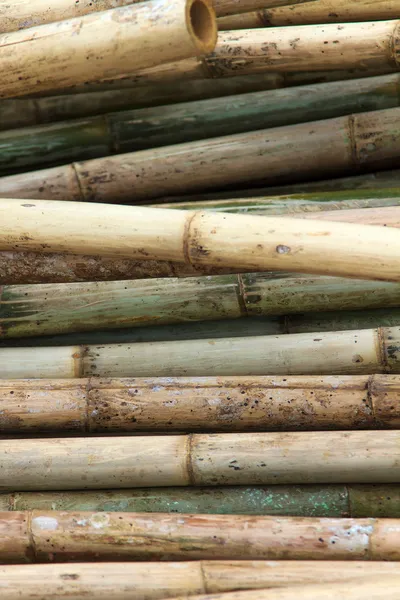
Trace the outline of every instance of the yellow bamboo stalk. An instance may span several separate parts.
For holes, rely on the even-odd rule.
[[[272,588],[276,589],[316,584],[344,585],[345,581],[360,585],[367,579],[376,578],[400,577],[400,568],[397,562],[325,561],[204,561],[186,562],[154,562],[134,563],[120,562],[96,564],[87,563],[40,565],[0,565],[0,588],[2,592],[2,600],[21,600],[29,595],[45,600],[53,600],[60,597],[60,588],[69,600],[157,600],[182,595],[189,597],[198,594],[214,594],[236,590]]]
[[[299,4],[304,2],[304,0],[214,0],[215,9],[217,14],[221,16],[231,14],[246,12],[258,8],[272,8],[282,6]],[[312,1],[316,0],[309,0]]]
[[[130,5],[58,22],[0,35],[0,62],[3,74],[0,85],[0,97],[24,96],[34,92],[50,90],[57,87],[66,87],[92,80],[123,75],[128,65],[132,72],[177,60],[204,54],[213,50],[216,42],[216,24],[214,12],[208,0],[155,0]]]
[[[394,281],[399,281],[400,233],[397,229],[320,221],[316,222],[282,217],[265,217],[207,212],[183,211],[138,207],[83,203],[2,199],[0,203],[0,250],[37,251],[85,254],[90,253],[98,255],[150,260],[169,260],[190,264],[197,268],[204,264],[252,271],[272,269]]]
[[[400,426],[400,409],[396,408],[400,387],[400,377],[395,375],[371,375],[367,376],[322,376],[184,378],[115,379],[39,380],[0,380],[0,431],[4,433],[22,433],[73,430],[84,432],[187,431],[266,431],[283,430],[395,428]]]
[[[398,540],[400,533],[400,519],[357,519],[270,517],[231,515],[206,515],[87,512],[28,511],[2,513],[0,524],[0,559],[3,563],[18,562],[39,562],[145,560],[159,559],[166,560],[194,560],[199,559],[234,560],[373,560],[400,560]]]
[[[301,484],[316,483],[396,483],[400,476],[400,431],[387,430],[384,435],[379,431],[264,433],[202,434],[155,436],[30,439],[14,439],[10,450],[10,440],[0,440],[0,461],[3,490],[22,491],[100,489],[179,486]]]

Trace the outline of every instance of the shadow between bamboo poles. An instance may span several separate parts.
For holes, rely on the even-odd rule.
[[[135,344],[110,344],[98,346],[72,346],[29,348],[0,348],[0,379],[30,378],[35,379],[46,378],[53,379],[97,376],[108,377],[156,377],[243,375],[290,375],[347,374],[400,373],[399,348],[399,327],[351,331],[310,333],[214,339],[200,339],[176,342],[154,342]]]
[[[354,580],[360,582],[372,577],[399,577],[399,567],[396,562],[324,561],[206,561],[176,563],[165,562],[141,563],[103,563],[99,565],[89,563],[41,565],[4,565],[0,567],[0,585],[7,590],[3,595],[4,600],[19,600],[27,593],[38,596],[43,600],[55,600],[61,587],[70,600],[122,600],[157,600],[183,594],[187,596],[203,593],[218,593],[239,590],[270,588],[280,589],[292,585],[300,586],[325,583],[337,585],[347,581],[352,585]]]
[[[133,71],[151,67],[172,61],[202,55],[213,50],[217,36],[216,19],[211,3],[206,0],[156,0],[112,9],[55,23],[50,23],[23,31],[16,31],[0,36],[0,60],[3,70],[3,76],[0,88],[0,96],[4,98],[60,87],[83,83],[89,79],[95,80],[101,78],[123,75],[127,63]],[[80,35],[80,45],[76,44],[76,31]]]
[[[108,513],[40,511],[2,513],[0,524],[0,558],[3,563],[18,562],[38,562],[148,560],[191,560],[195,559],[254,560],[260,559],[273,560],[399,560],[400,556],[397,540],[400,526],[398,519],[337,519],[256,517],[236,515],[175,515],[132,513]]]
[[[115,155],[47,169],[0,178],[0,192],[3,198],[49,199],[56,200],[82,200],[94,202],[126,202],[145,203],[152,199],[183,192],[187,193],[242,184],[250,181],[254,184],[287,182],[316,177],[320,178],[375,169],[392,168],[400,157],[399,107],[385,110],[363,113],[319,121],[238,134],[130,153]],[[299,155],[304,156],[302,161],[297,160]]]
[[[30,491],[189,486],[230,485],[258,485],[324,483],[395,483],[399,481],[400,431],[387,430],[383,436],[381,431],[346,431],[210,434],[177,435],[23,439],[0,440],[3,491]]]
[[[128,432],[253,431],[285,431],[338,429],[397,428],[400,424],[400,409],[397,402],[400,386],[400,376],[375,375],[371,376],[280,377],[179,378],[124,379],[54,380],[0,380],[0,433],[20,433],[77,431],[93,433]]]
[[[287,218],[196,212],[99,204],[95,207],[89,203],[38,201],[29,202],[1,199],[0,206],[2,229],[0,237],[0,250],[38,250],[42,252],[95,253],[109,256],[151,260],[156,259],[184,262],[196,267],[203,264],[247,270],[285,270],[381,280],[398,281],[400,277],[398,270],[398,255],[400,251],[400,234],[396,229],[321,221],[317,222]]]
[[[0,133],[0,169],[3,173],[50,166],[72,160],[82,160],[124,152],[129,152],[260,129],[300,123],[305,121],[331,118],[354,112],[380,110],[399,106],[399,74],[337,83],[332,83],[239,95],[168,106],[110,113],[106,115],[42,126]]]
[[[309,485],[283,486],[278,485],[250,487],[246,486],[151,488],[138,488],[119,490],[91,491],[37,492],[17,492],[0,494],[0,511],[49,510],[125,512],[147,512],[203,514],[234,514],[313,517],[361,517],[400,518],[400,484],[346,485]]]
[[[266,27],[337,23],[343,23],[395,19],[399,17],[395,4],[390,0],[384,0],[378,3],[367,0],[338,0],[334,2],[330,0],[316,0],[315,3],[304,2],[297,6],[290,7],[284,6],[274,8],[264,7],[255,11],[238,14],[232,14],[218,19],[218,30],[230,30]]]
[[[172,323],[282,315],[283,310],[286,315],[311,312],[327,309],[333,311],[349,309],[397,308],[400,303],[400,284],[328,277],[313,277],[275,272],[179,279],[157,279],[109,282],[10,286],[3,286],[0,295],[0,338],[7,339],[98,330],[169,324]]]

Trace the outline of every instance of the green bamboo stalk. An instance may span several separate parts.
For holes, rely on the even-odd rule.
[[[119,328],[196,321],[213,320],[312,312],[357,309],[390,308],[400,306],[400,284],[330,277],[319,277],[286,273],[266,273],[230,275],[180,279],[154,279],[150,280],[37,285],[5,286],[0,291],[0,338],[14,338]]]
[[[235,514],[314,517],[359,517],[400,518],[400,485],[372,485],[360,484],[358,485],[326,485],[232,487],[135,489],[127,490],[64,492],[22,492],[0,494],[0,510],[5,511],[43,510],[111,512],[148,512],[206,514]]]
[[[399,347],[400,327],[374,329],[266,336],[251,336],[236,338],[210,339],[132,344],[68,346],[32,348],[28,347],[0,348],[0,379],[39,378],[55,379],[97,376],[108,377],[151,377],[246,375],[349,374],[400,373]]]
[[[244,132],[336,117],[351,113],[380,110],[399,106],[400,90],[400,76],[396,74],[387,76],[293,88],[245,94],[160,107],[132,110],[24,129],[0,132],[0,173],[33,169],[75,160],[85,160],[111,154],[135,151]]]

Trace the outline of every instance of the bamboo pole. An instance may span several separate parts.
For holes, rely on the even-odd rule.
[[[99,202],[129,202],[142,203],[177,192],[186,193],[247,183],[292,181],[377,168],[393,167],[400,155],[399,107],[331,119],[221,137],[102,158],[0,178],[0,193],[3,198],[47,199],[58,200],[81,200]],[[300,154],[304,160],[297,160]]]
[[[89,118],[0,133],[0,172],[7,173],[11,171],[38,168],[74,160],[84,160],[117,153],[135,151],[261,129],[336,117],[353,112],[371,111],[391,108],[399,106],[400,79],[398,74],[380,77],[261,92],[161,107],[119,112]]]
[[[391,519],[331,519],[229,515],[175,515],[135,513],[99,513],[83,512],[30,511],[2,513],[0,557],[3,563],[18,562],[59,562],[141,560],[163,559],[170,560],[218,559],[223,560],[294,560],[399,560],[400,556],[398,544],[399,520]]]
[[[394,406],[400,387],[400,377],[395,375],[369,376],[282,377],[180,378],[120,379],[112,380],[86,379],[50,381],[0,380],[0,431],[4,433],[47,432],[60,432],[67,430],[96,433],[150,431],[253,431],[395,428],[400,424],[400,413]]]
[[[85,203],[2,199],[0,203],[0,250],[55,252],[59,253],[96,254],[112,257],[151,260],[171,260],[197,267],[201,264],[247,270],[284,270],[369,279],[396,281],[400,279],[398,268],[398,255],[400,251],[400,235],[396,229],[353,224],[246,215],[147,208]]]
[[[302,333],[312,331],[339,331],[355,329],[368,329],[376,327],[395,327],[400,326],[400,308],[395,309],[381,309],[356,311],[326,312],[301,314],[288,316],[284,318],[285,323],[280,328],[280,332],[297,333]],[[65,343],[65,338],[59,339],[60,343]],[[41,338],[34,338],[36,343]],[[274,326],[274,321],[271,325],[271,331]],[[145,341],[142,336],[141,341]],[[131,341],[126,338],[125,341]],[[100,337],[95,340],[99,341]]]
[[[400,484],[372,485],[361,484],[343,485],[332,485],[262,486],[247,487],[243,486],[168,488],[136,488],[123,490],[50,492],[18,492],[0,494],[0,510],[7,511],[44,510],[70,511],[115,512],[119,511],[203,514],[234,514],[313,517],[360,517],[400,518]]]
[[[20,31],[0,35],[0,61],[3,71],[0,89],[0,96],[4,98],[20,95],[28,95],[33,91],[50,90],[55,87],[71,86],[88,80],[123,75],[127,64],[132,71],[211,52],[215,46],[217,33],[214,12],[208,0],[156,0],[112,9]],[[79,32],[79,45],[75,42]]]
[[[11,447],[9,439],[0,440],[3,491],[34,491],[186,486],[235,485],[260,485],[322,483],[397,483],[400,475],[400,431],[386,430],[384,437],[381,431],[314,431],[308,432],[196,434],[186,435],[59,438],[47,439],[13,439]],[[390,413],[390,406],[385,410]]]
[[[397,341],[399,337],[400,327],[363,330],[270,336],[261,336],[164,342],[150,342],[146,344],[110,344],[99,346],[72,346],[29,348],[0,348],[0,379],[30,378],[35,379],[45,378],[52,379],[98,376],[107,377],[156,377],[244,375],[295,375],[344,374],[400,373]]]
[[[259,10],[243,14],[233,14],[219,19],[218,24],[219,29],[224,30],[244,29],[253,27],[302,25],[324,23],[342,23],[394,19],[398,18],[398,5],[392,0],[382,0],[378,2],[371,0],[318,0],[314,2],[304,2],[297,6],[288,7],[284,6],[273,8],[263,7]]]
[[[271,8],[289,5],[295,5],[304,2],[304,0],[215,0],[215,9],[217,14],[222,16],[229,14],[234,14],[238,12],[246,12],[253,9],[258,8],[270,7]],[[310,0],[311,2],[316,0]]]
[[[96,565],[90,563],[41,565],[4,565],[0,567],[0,584],[3,589],[2,594],[3,600],[20,600],[30,594],[44,600],[53,600],[58,597],[61,589],[72,600],[144,600],[155,600],[172,597],[181,594],[189,596],[201,593],[217,593],[235,590],[258,589],[266,588],[283,589],[290,585],[300,586],[325,583],[337,585],[346,581],[353,586],[355,580],[361,582],[372,577],[390,578],[399,576],[399,567],[396,562],[324,561],[315,562],[307,561],[296,562],[292,561],[204,561],[179,562],[177,563],[164,562],[142,563],[104,563]]]
[[[400,303],[400,285],[396,283],[282,273],[255,273],[179,279],[179,278],[57,284],[3,286],[0,291],[0,338],[5,339],[110,329],[157,325],[194,321],[215,320],[313,312],[398,307]]]

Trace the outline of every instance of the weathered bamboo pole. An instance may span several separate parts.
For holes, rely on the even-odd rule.
[[[259,10],[243,14],[234,14],[221,18],[218,22],[219,29],[228,30],[277,26],[302,25],[324,23],[341,23],[395,19],[399,16],[398,7],[396,1],[390,0],[382,0],[378,2],[371,0],[319,0],[312,2],[304,2],[297,6],[288,7],[284,6],[274,8],[263,7]]]
[[[321,583],[337,585],[346,581],[351,585],[356,581],[360,583],[373,577],[390,578],[400,576],[400,568],[397,562],[321,561],[317,563],[308,561],[207,561],[173,562],[103,563],[99,565],[89,563],[40,565],[4,565],[0,567],[0,582],[3,600],[20,600],[29,594],[42,600],[53,600],[60,597],[60,588],[69,600],[154,600],[173,597],[183,593],[187,597],[197,594],[228,592],[234,590],[258,589],[262,592],[263,588],[285,589],[291,585],[301,586]]]
[[[304,2],[304,0],[215,0],[215,9],[217,14],[221,16],[229,14],[234,14],[240,12],[246,12],[258,8],[271,8],[289,5],[295,5]],[[316,0],[310,0],[311,2]]]
[[[183,191],[187,193],[249,182],[275,182],[325,176],[394,166],[400,159],[400,107],[330,119],[221,137],[102,158],[0,178],[0,193],[3,198],[49,199],[56,200],[80,200],[100,202],[147,202],[151,199]],[[299,154],[305,160],[299,161]]]
[[[87,380],[40,380],[34,381],[0,380],[0,432],[7,433],[78,431],[82,432],[187,431],[257,431],[394,428],[400,424],[400,413],[396,400],[400,387],[400,377],[395,375],[374,376],[276,377],[186,378],[180,379],[168,378],[100,380],[96,378]]]
[[[45,378],[52,379],[98,376],[109,377],[156,377],[243,375],[294,375],[400,373],[400,362],[397,341],[400,335],[400,327],[363,330],[285,335],[193,340],[174,342],[152,342],[145,344],[111,344],[99,346],[73,346],[30,348],[0,348],[0,379],[30,378],[35,379]]]
[[[284,318],[284,325],[281,325],[280,332],[297,333],[302,333],[312,331],[339,331],[355,329],[368,329],[378,327],[395,327],[400,326],[400,308],[395,309],[382,309],[355,311],[342,311],[334,313],[324,312],[293,315],[289,315]],[[271,331],[274,326],[275,322],[271,322]],[[142,342],[145,338],[140,338]],[[96,339],[98,342],[101,338]],[[38,338],[34,338],[37,342]],[[124,341],[131,341],[127,339]]]
[[[5,339],[109,329],[126,328],[193,321],[228,319],[310,312],[361,309],[388,308],[400,306],[400,284],[383,282],[274,272],[270,273],[252,273],[240,275],[227,275],[181,279],[177,278],[60,284],[2,286],[0,290],[0,338]],[[400,221],[400,206],[398,210]]]
[[[135,5],[129,5],[24,30],[0,35],[0,61],[3,71],[0,89],[0,97],[10,97],[20,95],[28,95],[33,91],[50,90],[55,87],[66,87],[93,79],[123,75],[127,64],[132,71],[138,70],[211,52],[215,46],[217,33],[215,16],[211,4],[206,0],[155,0]],[[79,45],[75,42],[79,32]]]
[[[109,512],[147,512],[203,514],[232,514],[319,517],[360,517],[400,518],[400,484],[372,485],[361,484],[343,485],[332,485],[263,486],[245,487],[247,486],[152,488],[98,491],[30,492],[17,492],[0,494],[0,511],[43,510]]]
[[[303,484],[310,483],[397,483],[400,475],[400,431],[386,430],[384,437],[381,431],[322,431],[263,433],[241,433],[140,436],[60,438],[46,439],[12,439],[0,440],[2,479],[2,491],[34,491],[186,486]]]
[[[280,560],[400,560],[398,541],[400,526],[399,519],[332,519],[246,516],[238,515],[176,515],[172,514],[64,512],[52,511],[30,511],[25,512],[6,512],[1,514],[0,544],[0,558],[3,563],[18,562],[59,562],[141,560],[159,559],[168,560],[216,559],[225,560]]]
[[[106,115],[42,126],[0,133],[0,172],[9,174],[13,170],[33,169],[74,160],[84,160],[118,153],[135,151],[261,129],[331,118],[354,112],[371,111],[392,108],[399,105],[400,77],[398,74],[350,81],[259,92],[161,107],[110,113]]]

